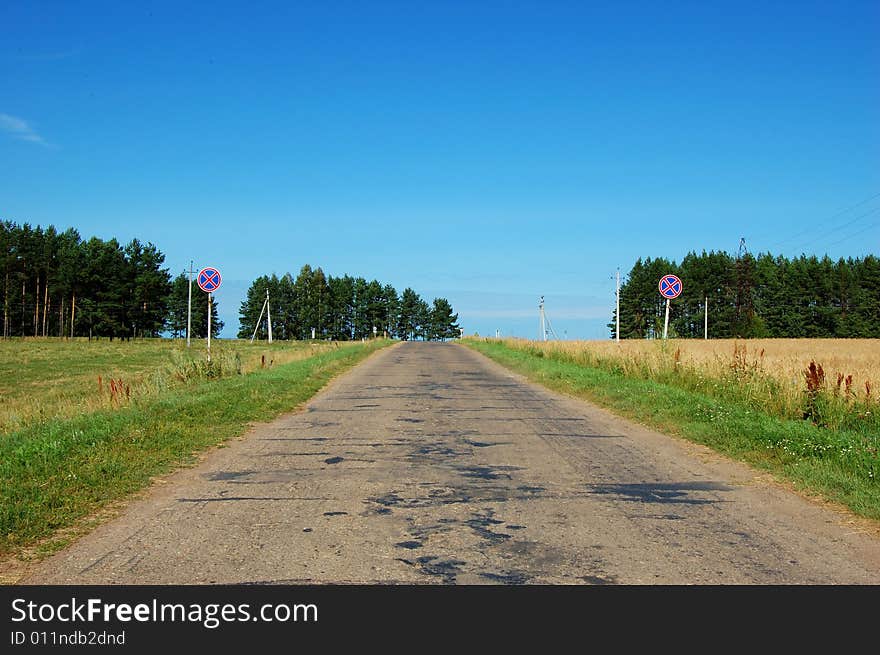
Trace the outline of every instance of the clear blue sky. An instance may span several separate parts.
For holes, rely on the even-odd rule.
[[[880,250],[880,3],[872,2],[397,2],[211,2],[195,8],[178,2],[6,2],[0,4],[0,219],[77,228],[83,237],[153,240],[175,274],[194,262],[219,266],[225,278],[218,299],[227,337],[236,333],[238,306],[249,283],[260,274],[295,272],[306,262],[329,273],[361,275],[451,300],[467,333],[537,336],[537,300],[543,293],[555,330],[567,338],[607,338],[617,266],[625,274],[640,255],[680,258],[692,249],[736,250],[741,236],[752,251],[863,256]]]

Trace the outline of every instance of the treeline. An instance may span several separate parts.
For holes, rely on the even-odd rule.
[[[190,286],[189,275],[181,274],[172,279],[168,269],[163,267],[165,256],[155,245],[134,240],[123,246],[115,238],[105,241],[96,237],[84,241],[73,227],[60,233],[54,226],[44,227],[0,221],[0,283],[2,290],[2,337],[25,336],[79,336],[120,338],[156,337],[169,331],[172,337],[184,337],[187,330],[187,309]],[[250,287],[246,300],[242,303],[240,336],[250,338],[257,323],[267,288],[270,294],[274,338],[351,340],[383,335],[405,339],[445,339],[459,336],[458,318],[447,299],[435,298],[431,306],[409,287],[399,294],[394,287],[360,277],[326,277],[321,269],[305,265],[295,279],[290,275],[258,278]],[[204,294],[193,285],[191,337],[206,337],[208,305]],[[211,335],[217,337],[224,326],[217,316],[216,299],[211,298]],[[265,316],[256,334],[266,338]]]
[[[345,275],[341,277],[325,276],[323,269],[304,265],[295,279],[289,272],[280,278],[276,275],[259,277],[252,283],[240,308],[240,323],[239,338],[251,338],[256,327],[257,338],[267,339],[266,315],[260,316],[268,290],[270,301],[269,308],[272,320],[273,339],[309,339],[356,340],[378,336],[404,339],[440,340],[459,336],[458,316],[446,298],[435,298],[430,305],[409,287],[399,294],[392,285]]]
[[[123,246],[113,238],[107,241],[94,237],[84,242],[74,228],[59,233],[53,225],[45,228],[5,221],[0,224],[0,283],[2,287],[3,319],[2,336],[104,336],[122,338],[156,336],[163,330],[167,318],[170,277],[167,269],[162,268],[165,256],[151,243],[144,244],[135,239]]]
[[[793,259],[769,254],[732,256],[725,252],[691,252],[678,264],[665,258],[637,260],[620,289],[620,338],[652,338],[662,336],[666,301],[658,293],[658,282],[664,274],[675,274],[682,279],[683,293],[670,304],[670,336],[702,337],[704,333],[704,310],[708,298],[708,333],[710,338],[753,337],[786,338],[849,337],[880,338],[880,259],[872,255],[859,259],[848,258],[834,261],[827,257],[803,256]],[[612,311],[610,327],[612,339],[616,336],[616,311]]]

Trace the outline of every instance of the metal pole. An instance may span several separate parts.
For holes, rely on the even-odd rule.
[[[207,358],[209,362],[211,359],[210,347],[211,339],[211,307],[212,309],[211,300],[211,294],[209,291],[208,296],[208,314],[207,325],[208,329],[207,334]]]
[[[272,331],[271,318],[269,306],[270,305],[269,296],[269,291],[267,287],[266,294],[266,309],[267,313],[268,333],[268,343],[272,343],[273,338],[272,337]]]
[[[620,272],[618,267],[616,274],[616,340],[619,344],[620,338]]]
[[[704,323],[704,339],[707,340],[708,338],[708,296],[705,297],[705,302],[704,306],[705,310]]]
[[[192,259],[189,271],[188,305],[187,322],[187,335],[186,342],[188,348],[191,344],[191,315],[192,293],[192,284],[193,264]]]
[[[544,302],[544,297],[541,295],[539,307],[540,311],[540,321],[541,337],[543,341],[547,341],[547,334],[545,325]]]
[[[666,300],[665,321],[664,326],[663,339],[666,340],[667,338],[669,319],[670,304],[670,300],[668,297]]]

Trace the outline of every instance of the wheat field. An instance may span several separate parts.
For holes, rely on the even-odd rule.
[[[880,392],[880,339],[748,339],[695,340],[691,339],[649,340],[623,340],[619,343],[609,340],[539,342],[506,338],[505,343],[517,349],[543,352],[546,356],[558,356],[581,364],[615,370],[624,374],[662,381],[676,381],[694,389],[736,390],[758,405],[785,416],[798,416],[803,412],[806,376],[811,363],[815,362],[818,371],[824,375],[820,382],[822,391],[830,398],[837,397],[853,409],[863,412],[877,403]]]
[[[853,376],[853,386],[856,392],[863,395],[866,381],[875,390],[880,382],[880,339],[726,339],[712,340],[670,339],[665,343],[658,340],[622,340],[619,344],[611,340],[594,341],[544,342],[538,345],[571,353],[590,352],[602,357],[618,359],[636,358],[661,368],[678,350],[681,366],[703,369],[710,374],[719,374],[729,369],[736,359],[757,364],[764,372],[781,383],[799,388],[804,387],[804,372],[812,360],[822,366],[829,381],[838,374]]]

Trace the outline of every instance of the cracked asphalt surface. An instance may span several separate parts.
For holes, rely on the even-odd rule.
[[[561,396],[529,382],[463,346],[445,343],[405,343],[383,350],[332,383],[301,411],[260,426],[205,457],[197,466],[166,476],[116,518],[40,564],[23,582],[32,584],[265,583],[633,584],[880,584],[880,538],[860,521],[795,495],[753,470],[697,446],[642,428],[579,400]]]

